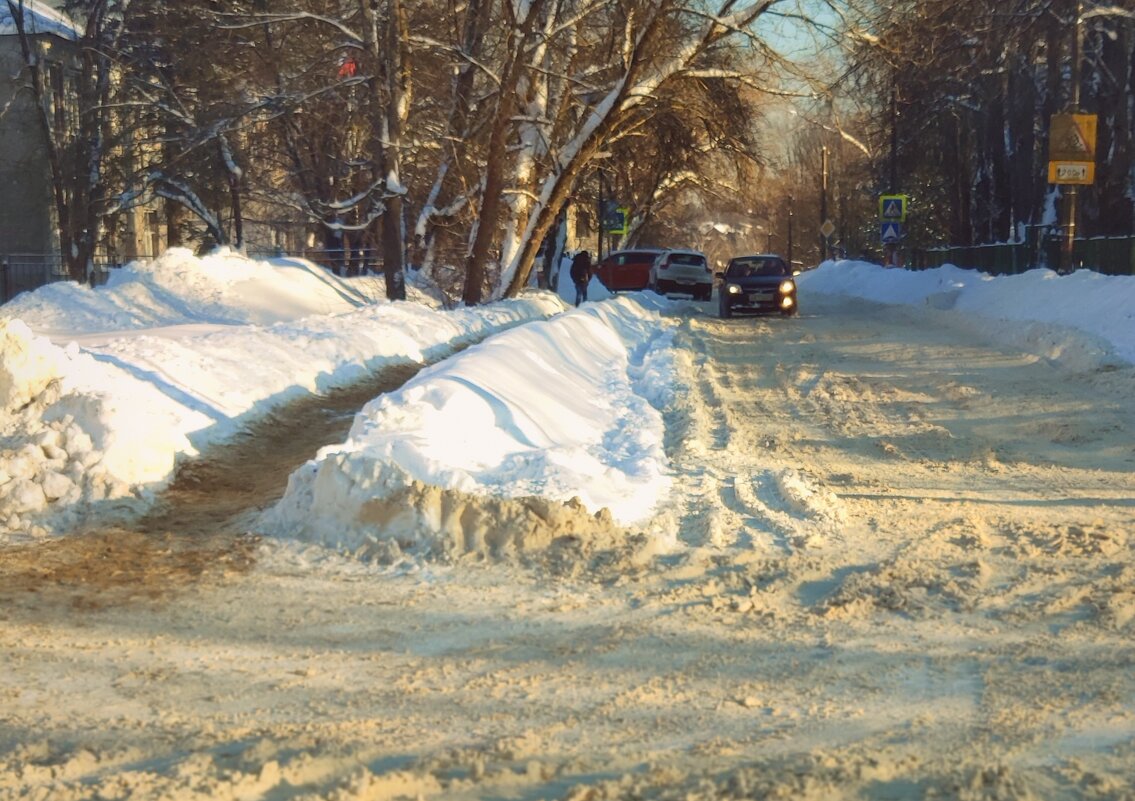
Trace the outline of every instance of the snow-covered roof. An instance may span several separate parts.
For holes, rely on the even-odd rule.
[[[29,34],[50,34],[73,41],[78,40],[80,36],[77,26],[67,15],[37,0],[23,0],[23,15],[25,32]],[[20,0],[4,0],[0,0],[0,35],[14,35],[18,33],[13,12],[13,5],[18,11]]]

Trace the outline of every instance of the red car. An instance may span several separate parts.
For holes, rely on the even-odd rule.
[[[614,251],[607,255],[599,264],[594,272],[606,288],[611,291],[633,291],[642,290],[648,287],[651,266],[663,250],[644,248]]]

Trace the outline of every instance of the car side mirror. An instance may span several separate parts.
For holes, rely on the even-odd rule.
[[[720,279],[724,279],[724,272],[720,271],[719,271],[714,274],[716,278]]]

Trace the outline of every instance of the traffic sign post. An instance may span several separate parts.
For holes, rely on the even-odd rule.
[[[836,229],[834,223],[829,219],[825,219],[820,227],[820,231],[822,239],[821,248],[822,246],[821,261],[829,258],[831,254],[831,239]]]
[[[1094,183],[1095,158],[1098,118],[1093,114],[1062,113],[1053,115],[1050,122],[1048,181],[1053,184],[1088,185]]]
[[[902,194],[889,194],[879,196],[880,238],[885,247],[884,266],[899,266],[900,262],[897,251],[897,247],[904,234],[904,224],[907,217],[909,206],[909,196]]]
[[[1090,185],[1094,183],[1096,138],[1098,117],[1093,114],[1071,113],[1053,114],[1050,121],[1048,179],[1049,183],[1062,186],[1062,198],[1063,236],[1060,270],[1071,270],[1073,257],[1076,223],[1077,190],[1079,185]],[[1079,106],[1077,95],[1072,104],[1073,110]],[[1078,88],[1078,77],[1074,74],[1073,85]],[[1077,51],[1080,34],[1077,24]],[[1073,59],[1074,66],[1078,67],[1078,58]]]

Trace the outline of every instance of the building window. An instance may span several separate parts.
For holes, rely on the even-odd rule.
[[[49,89],[47,95],[49,107],[49,111],[56,134],[65,134],[68,130],[67,123],[65,86],[63,65],[58,62],[50,61],[46,64]]]

